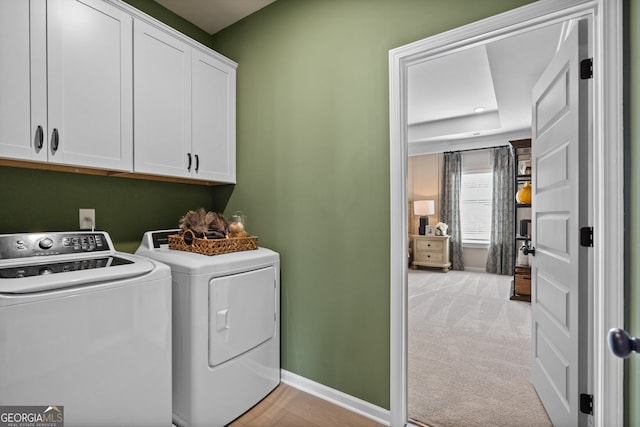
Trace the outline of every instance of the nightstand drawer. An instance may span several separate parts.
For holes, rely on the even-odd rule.
[[[443,262],[443,254],[444,253],[440,252],[418,251],[416,254],[416,261],[428,262],[441,263]]]
[[[443,248],[443,243],[442,241],[430,240],[417,240],[416,243],[416,250],[419,251],[425,250],[428,251],[437,251],[441,252]]]

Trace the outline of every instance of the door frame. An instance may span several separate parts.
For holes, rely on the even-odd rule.
[[[407,197],[408,145],[407,118],[407,68],[413,64],[548,24],[576,17],[590,17],[594,56],[593,75],[593,143],[590,149],[591,164],[589,168],[593,181],[591,193],[594,234],[593,263],[593,289],[589,297],[593,304],[593,312],[588,330],[593,381],[591,389],[593,393],[594,426],[601,427],[624,424],[623,363],[609,352],[606,340],[608,329],[624,325],[624,240],[623,215],[624,211],[623,174],[622,67],[622,0],[541,0],[525,6],[394,49],[389,52],[390,110],[390,402],[390,422],[393,427],[405,426],[407,419],[407,256],[408,244]]]

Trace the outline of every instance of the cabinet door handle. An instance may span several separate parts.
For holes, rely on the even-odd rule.
[[[187,170],[189,171],[191,170],[192,162],[192,158],[191,153],[186,154],[188,155],[188,163]]]
[[[35,137],[35,147],[38,151],[42,149],[43,145],[44,136],[43,134],[43,130],[42,126],[38,125],[36,130]]]
[[[199,170],[199,156],[197,153],[195,156],[196,164],[195,168],[195,172],[198,172]]]
[[[58,150],[59,146],[59,134],[57,128],[54,128],[52,133],[51,146],[52,153],[54,153]]]

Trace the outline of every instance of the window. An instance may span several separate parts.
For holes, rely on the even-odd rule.
[[[476,243],[489,244],[491,236],[492,196],[492,187],[493,175],[491,171],[476,171],[472,172],[463,172],[461,179],[461,198],[460,202],[462,238],[463,243]]]

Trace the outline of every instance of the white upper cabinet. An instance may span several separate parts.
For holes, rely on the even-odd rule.
[[[47,135],[46,94],[46,4],[44,0],[0,0],[0,157],[31,160],[46,159],[46,149],[39,150],[34,145],[44,144]]]
[[[211,182],[236,183],[235,121],[236,71],[237,64],[155,20],[119,0],[0,0],[0,159],[19,160],[59,165],[192,179]]]
[[[136,20],[134,24],[134,100],[135,134],[134,172],[230,183],[235,183],[235,63],[191,45],[161,28]]]
[[[68,165],[128,171],[132,171],[133,135],[132,108],[132,18],[122,10],[100,0],[1,0],[0,5],[0,64],[2,93],[10,94],[0,100],[0,157],[47,162]]]
[[[196,156],[197,163],[195,173],[200,179],[236,183],[236,157],[235,112],[236,108],[235,99],[236,78],[235,68],[195,48],[192,52],[192,149]]]
[[[127,13],[100,0],[48,0],[48,91],[49,161],[60,163],[128,171],[132,170],[133,138],[132,103],[132,19]]]
[[[191,47],[180,40],[144,22],[136,20],[134,24],[134,101],[135,128],[134,169],[137,172],[182,177],[190,177],[189,160],[191,145],[190,111],[191,103]],[[191,158],[191,167],[195,161]]]

